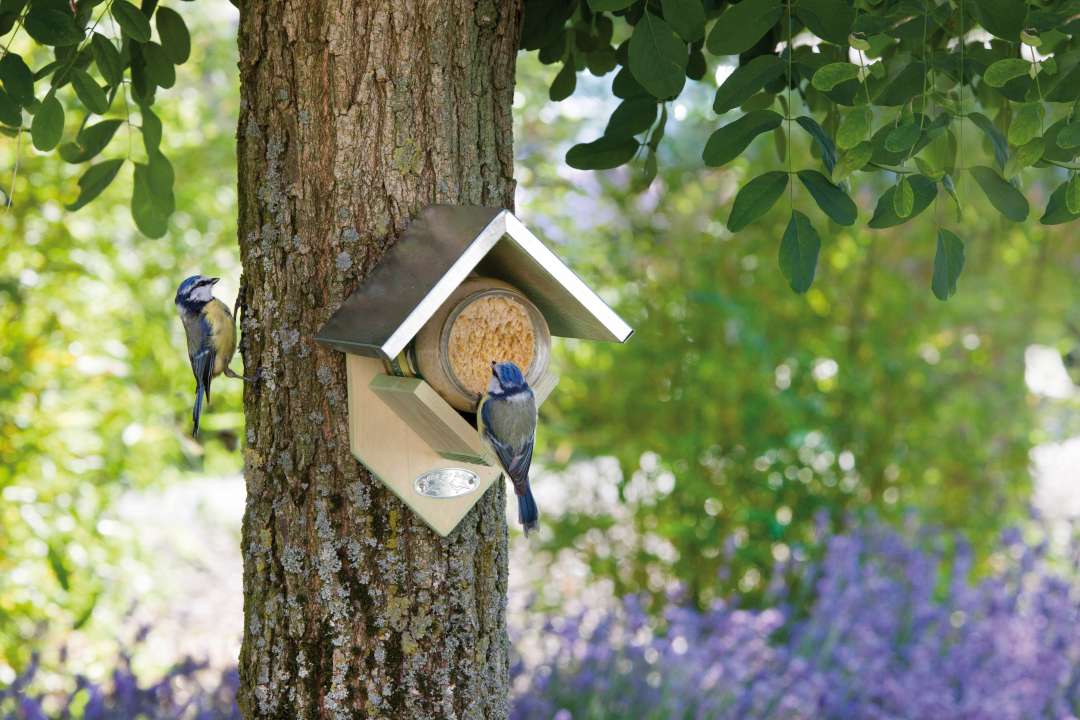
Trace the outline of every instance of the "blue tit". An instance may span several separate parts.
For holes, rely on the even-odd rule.
[[[203,400],[210,403],[210,388],[212,379],[222,374],[235,378],[243,378],[230,369],[229,365],[236,349],[236,331],[233,317],[226,305],[212,295],[212,288],[220,279],[194,275],[184,280],[177,290],[175,301],[186,332],[189,360],[196,382],[196,394],[193,412],[193,438],[198,436]]]
[[[532,458],[537,420],[537,409],[534,395],[518,366],[512,362],[492,363],[492,375],[486,395],[482,398],[477,415],[478,428],[482,437],[493,450],[503,470],[512,482],[518,499],[519,519],[526,534],[538,527],[538,510],[529,485],[529,472]]]

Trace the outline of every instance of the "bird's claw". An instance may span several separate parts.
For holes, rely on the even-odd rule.
[[[263,378],[265,374],[264,372],[264,368],[260,368],[256,371],[255,375],[250,377],[238,374],[230,368],[226,368],[224,374],[228,377],[236,379],[240,379],[247,382],[257,382]]]

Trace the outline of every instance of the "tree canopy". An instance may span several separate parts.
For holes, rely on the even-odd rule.
[[[803,294],[813,283],[821,250],[821,218],[844,227],[860,222],[852,188],[873,174],[890,179],[888,187],[873,186],[877,204],[866,225],[873,230],[901,225],[922,213],[944,193],[956,205],[957,222],[940,221],[929,287],[942,301],[954,293],[966,258],[958,212],[971,195],[957,188],[968,175],[991,206],[1012,222],[1025,222],[1032,213],[1022,188],[1027,175],[1058,185],[1045,201],[1039,221],[1050,226],[1080,218],[1080,183],[1074,162],[1080,151],[1080,119],[1073,120],[1080,94],[1080,47],[1075,39],[1080,1],[1025,2],[1021,0],[757,0],[526,0],[521,48],[536,52],[542,63],[562,65],[550,88],[550,98],[559,102],[574,93],[579,72],[613,76],[612,91],[621,100],[600,138],[571,147],[565,161],[575,169],[604,170],[633,162],[642,188],[655,179],[670,104],[689,81],[718,84],[712,106],[721,123],[701,144],[702,164],[716,168],[732,162],[759,136],[771,133],[777,139],[778,163],[743,183],[726,220],[730,232],[749,227],[786,194],[790,220],[778,238],[776,261],[792,290]],[[151,0],[137,7],[126,0],[0,0],[0,85],[0,131],[14,137],[28,131],[33,146],[83,168],[67,210],[78,210],[98,196],[128,166],[132,167],[131,214],[138,229],[149,237],[162,237],[175,207],[173,166],[161,150],[162,124],[153,109],[157,89],[173,87],[177,70],[190,56],[192,37],[178,12]],[[128,142],[126,152],[100,159],[123,126],[140,131],[142,144]],[[793,165],[795,135],[811,145],[816,159],[810,167]],[[984,137],[982,155],[962,153],[965,131]]]
[[[1047,182],[1059,183],[1041,211],[1041,224],[1061,224],[1080,217],[1080,185],[1074,161],[1080,150],[1080,119],[1073,120],[1080,94],[1080,47],[1075,39],[1080,3],[1072,1],[972,0],[745,0],[735,3],[694,0],[527,0],[522,48],[536,51],[542,63],[563,65],[550,88],[551,100],[564,100],[573,93],[580,71],[602,76],[613,72],[612,92],[621,100],[600,138],[570,148],[565,162],[578,169],[601,170],[634,163],[644,188],[657,174],[657,148],[663,140],[670,102],[679,97],[688,80],[712,84],[709,68],[720,63],[712,108],[722,124],[701,142],[701,163],[713,167],[728,165],[760,135],[774,133],[778,150],[778,165],[744,182],[727,217],[728,230],[738,232],[756,221],[786,194],[790,220],[778,238],[777,263],[794,292],[804,293],[813,284],[822,239],[810,214],[814,207],[835,225],[852,226],[859,220],[851,189],[871,174],[894,179],[887,188],[875,188],[876,206],[866,226],[876,230],[902,225],[925,211],[943,192],[956,205],[956,222],[939,222],[930,286],[941,301],[954,294],[966,258],[959,212],[970,195],[958,192],[961,177],[969,175],[991,206],[1011,222],[1027,221],[1031,210],[1021,187],[1028,168],[1035,168]],[[813,146],[814,167],[795,166],[791,147],[796,133]],[[966,132],[984,136],[983,156],[960,153]]]

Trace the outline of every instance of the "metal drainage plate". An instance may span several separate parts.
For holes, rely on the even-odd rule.
[[[460,468],[443,468],[424,473],[414,480],[414,490],[421,495],[436,498],[451,498],[465,495],[477,489],[479,485],[479,477],[474,473],[468,470]]]

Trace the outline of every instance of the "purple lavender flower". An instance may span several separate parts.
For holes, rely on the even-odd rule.
[[[825,538],[824,558],[807,564],[789,561],[782,571],[791,581],[770,589],[771,609],[739,610],[733,601],[718,602],[704,612],[670,604],[655,621],[646,620],[641,599],[633,596],[597,617],[576,617],[572,624],[581,634],[558,633],[556,647],[539,660],[515,663],[513,720],[551,719],[558,712],[577,718],[700,718],[704,720],[794,718],[1020,720],[1024,718],[1076,718],[1080,713],[1080,586],[1075,575],[1060,575],[1052,569],[1044,542],[1027,546],[1016,532],[1002,536],[1007,564],[989,576],[973,582],[970,547],[952,538],[936,537],[938,548],[952,548],[951,562],[943,563],[942,552],[925,549],[926,532],[901,534],[875,521],[849,533]],[[809,605],[786,595],[786,587],[813,586]],[[1080,541],[1066,551],[1065,557],[1077,557]]]

